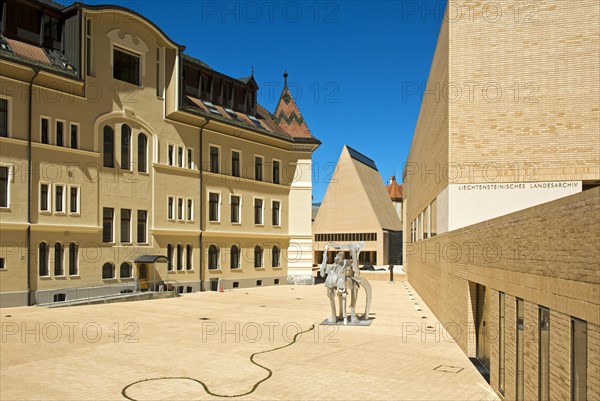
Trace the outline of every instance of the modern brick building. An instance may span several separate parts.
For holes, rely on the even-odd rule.
[[[77,3],[66,7],[52,1],[10,0],[3,2],[0,43],[0,298],[2,306],[51,302],[114,291],[155,289],[159,282],[172,282],[181,291],[238,287],[311,281],[311,155],[320,142],[312,136],[285,84],[275,115],[257,104],[258,85],[253,76],[237,79],[221,73],[183,52],[185,47],[173,42],[160,28],[134,11],[117,6],[96,6]]]
[[[600,87],[600,2],[583,0],[575,2],[538,1],[526,8],[522,2],[498,2],[492,19],[489,4],[450,0],[442,25],[404,175],[404,223],[408,236],[405,246],[405,265],[409,280],[467,355],[477,359],[490,374],[490,383],[504,400],[600,400],[600,248]]]

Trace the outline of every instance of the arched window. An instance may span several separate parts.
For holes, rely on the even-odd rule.
[[[131,129],[127,124],[123,124],[121,128],[121,169],[126,170],[131,170]]]
[[[239,248],[235,245],[234,244],[231,248],[230,255],[230,268],[232,269],[236,269],[240,268],[239,257]]]
[[[208,252],[208,268],[211,269],[218,269],[219,254],[219,250],[217,246],[213,245],[210,245]]]
[[[141,133],[138,136],[138,172],[147,172],[147,138],[145,134]]]
[[[183,268],[183,248],[181,244],[178,244],[177,247],[177,270],[182,270]]]
[[[132,276],[132,267],[131,263],[127,262],[123,262],[120,266],[120,278],[131,278]]]
[[[168,244],[167,247],[167,265],[168,271],[172,271],[173,269],[173,246],[172,244]]]
[[[78,245],[74,243],[70,243],[69,246],[69,275],[73,276],[78,275]]]
[[[39,251],[38,255],[39,259],[38,261],[39,267],[39,275],[40,277],[44,277],[49,275],[48,268],[48,245],[43,242],[39,244]]]
[[[57,276],[64,276],[64,272],[63,255],[64,248],[62,244],[60,243],[55,243],[54,250],[54,275]]]
[[[259,268],[263,266],[263,251],[261,247],[257,245],[256,245],[254,249],[254,266],[255,268]]]
[[[273,246],[272,251],[272,267],[280,267],[280,251],[278,247],[277,246]]]
[[[102,266],[102,279],[113,279],[114,277],[114,266],[112,263],[108,262]]]
[[[113,168],[114,166],[114,132],[111,126],[105,126],[103,134],[103,166]]]
[[[192,265],[193,259],[192,250],[193,250],[191,245],[187,243],[186,248],[186,270],[192,270]]]

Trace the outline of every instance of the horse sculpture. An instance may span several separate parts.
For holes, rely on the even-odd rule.
[[[328,320],[328,324],[336,324],[340,319],[344,325],[348,325],[347,306],[347,295],[349,290],[351,295],[350,308],[350,324],[360,324],[355,310],[360,286],[365,289],[366,295],[366,303],[365,312],[361,320],[368,320],[369,313],[372,295],[371,287],[368,280],[360,277],[360,271],[358,265],[358,257],[362,248],[364,247],[364,242],[357,243],[343,244],[329,243],[325,245],[323,260],[320,269],[321,276],[327,275],[325,285],[330,302],[331,308],[331,314]],[[331,267],[327,265],[327,253],[330,248],[338,250],[347,249],[351,252],[351,260],[344,259],[344,252],[338,252],[334,259],[334,263]],[[336,311],[335,298],[337,294],[339,302],[339,315]]]

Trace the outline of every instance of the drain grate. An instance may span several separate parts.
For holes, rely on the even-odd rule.
[[[461,372],[464,368],[446,365],[441,365],[437,367],[432,370],[437,371],[449,373],[456,373],[454,374]]]

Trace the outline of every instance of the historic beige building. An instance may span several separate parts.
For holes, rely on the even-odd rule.
[[[320,142],[312,136],[285,84],[274,115],[257,104],[258,85],[252,76],[240,79],[228,77],[187,54],[152,22],[129,9],[116,6],[94,6],[78,3],[65,7],[51,1],[11,0],[3,2],[0,43],[0,298],[2,306],[53,302],[103,294],[157,289],[159,282],[185,292],[212,289],[311,281],[311,155]]]
[[[492,16],[490,5],[450,0],[440,33],[408,159],[404,171],[404,225],[408,235],[404,256],[410,282],[445,326],[443,330],[490,373],[490,383],[504,400],[600,400],[600,303],[599,299],[600,177],[600,89],[600,4],[596,1],[559,2],[539,1],[526,8],[522,2],[497,2]]]
[[[402,243],[401,223],[379,173],[374,161],[348,146],[344,146],[320,207],[313,223],[313,231],[315,244],[314,255],[314,264],[321,264],[325,245],[329,242],[343,243],[364,241],[365,245],[360,255],[360,263],[377,265],[400,264]],[[329,263],[333,263],[334,252],[330,251],[328,255]]]

